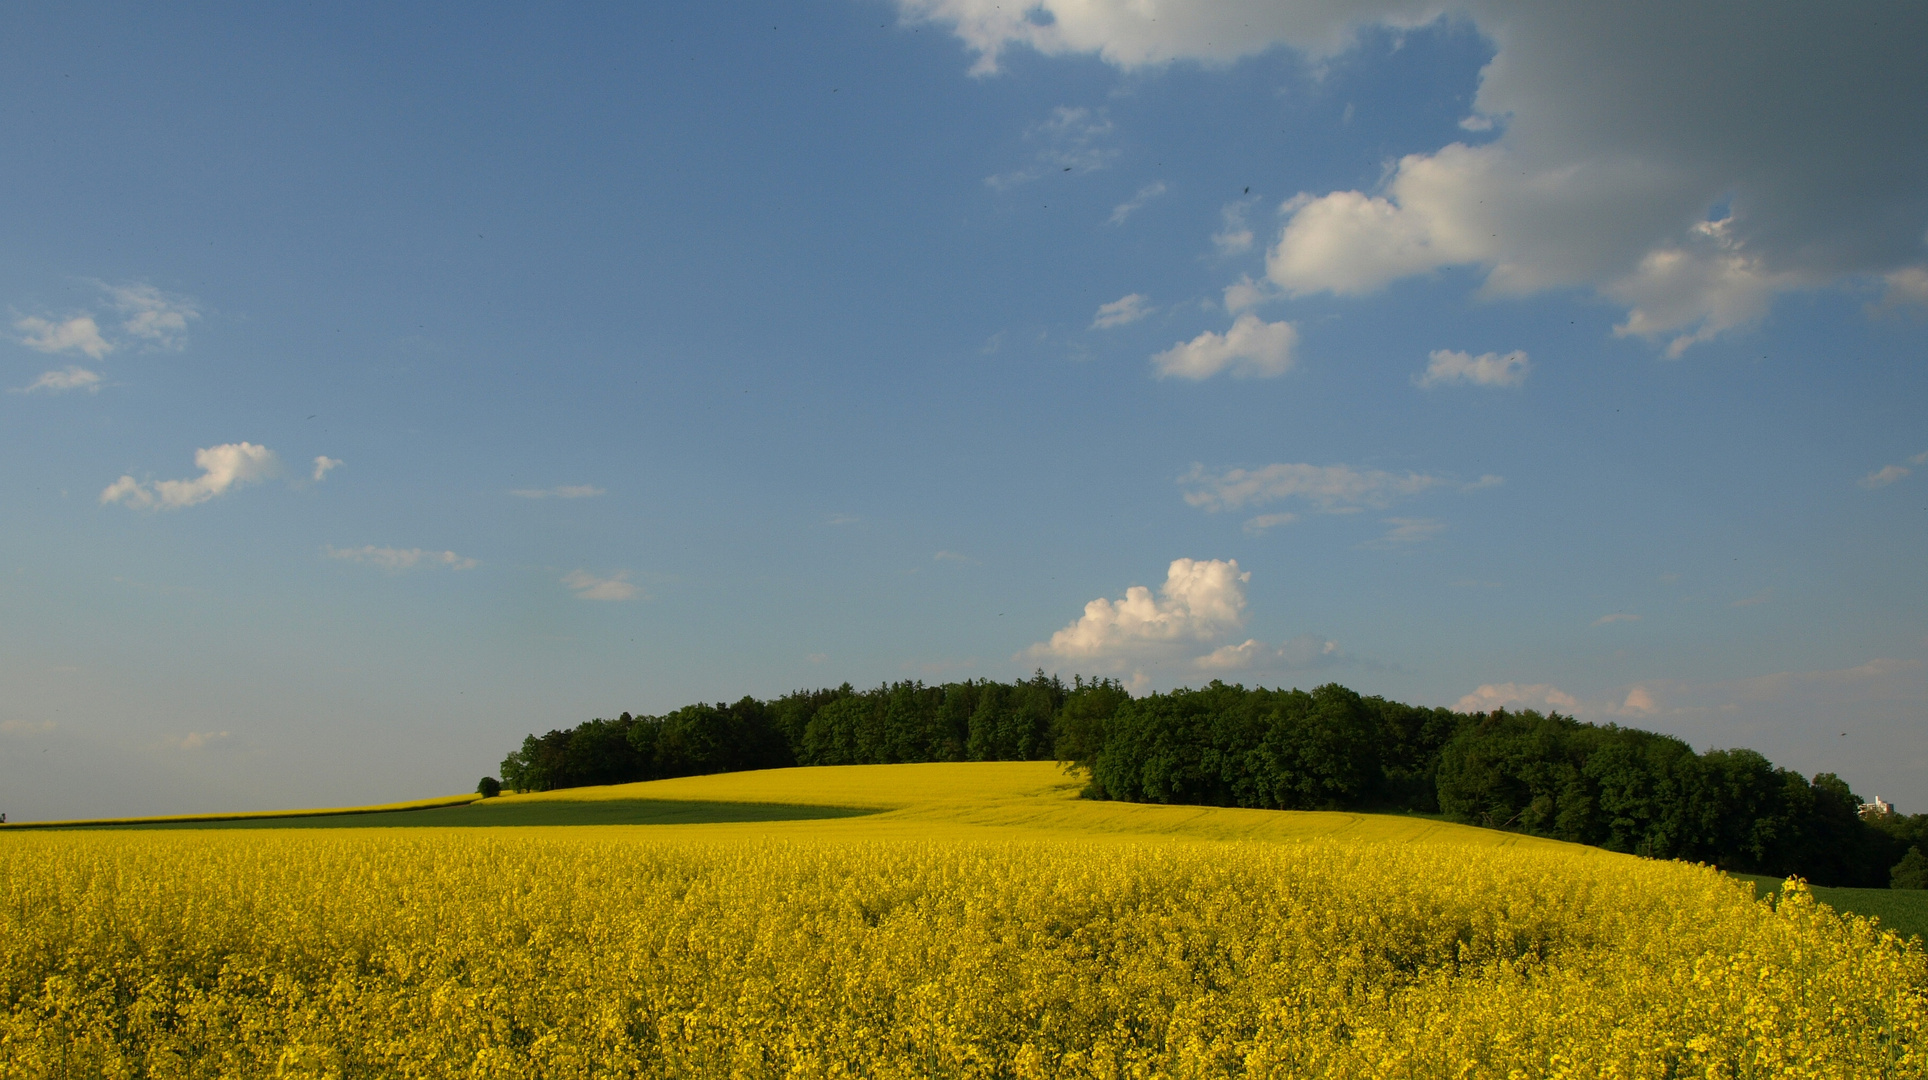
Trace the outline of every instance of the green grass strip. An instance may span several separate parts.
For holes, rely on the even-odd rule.
[[[1816,899],[1839,912],[1878,918],[1882,927],[1896,931],[1905,937],[1928,938],[1928,890],[1818,887],[1810,887]],[[1777,894],[1783,883],[1780,879],[1759,875],[1735,874],[1757,884],[1757,895]]]

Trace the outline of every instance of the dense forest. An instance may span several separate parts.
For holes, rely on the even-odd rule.
[[[1281,809],[1353,809],[1427,814],[1647,856],[1705,862],[1739,872],[1802,876],[1822,885],[1928,888],[1928,814],[1862,813],[1860,798],[1832,773],[1807,778],[1744,749],[1697,752],[1676,737],[1531,711],[1464,714],[1362,696],[1334,683],[1305,692],[1213,684],[1134,698],[1112,679],[1063,681],[1040,672],[1026,681],[900,682],[860,691],[849,686],[797,692],[772,700],[690,705],[661,716],[618,716],[529,737],[501,763],[501,786],[529,791],[785,766],[941,761],[1062,760],[1089,777],[1086,796],[1100,799]]]

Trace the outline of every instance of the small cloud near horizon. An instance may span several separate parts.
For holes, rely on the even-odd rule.
[[[446,550],[438,552],[417,548],[405,549],[365,545],[359,548],[340,549],[330,546],[323,549],[328,558],[375,566],[392,573],[426,567],[459,570],[473,569],[480,565],[478,560]]]
[[[203,748],[215,743],[231,738],[231,733],[227,731],[210,731],[208,732],[190,732],[175,742],[175,746],[183,750],[194,750]]]
[[[1905,465],[1897,464],[1889,464],[1861,478],[1857,483],[1863,488],[1872,490],[1885,487],[1912,474],[1912,469]],[[1911,464],[1917,466],[1928,464],[1928,451],[1907,459]]]
[[[564,576],[562,583],[579,599],[598,601],[625,601],[636,598],[639,594],[637,587],[628,581],[629,571],[620,571],[608,577],[599,577],[579,569]]]

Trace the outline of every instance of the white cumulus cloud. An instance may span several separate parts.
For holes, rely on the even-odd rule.
[[[313,460],[312,480],[317,483],[322,481],[328,472],[344,463],[339,459],[334,459],[325,455],[319,455]]]
[[[1452,383],[1494,387],[1516,387],[1523,384],[1531,368],[1527,352],[1517,350],[1504,354],[1489,352],[1475,357],[1465,352],[1441,349],[1430,352],[1426,371],[1414,381],[1423,389]]]
[[[92,315],[80,314],[56,321],[35,316],[22,317],[15,320],[14,326],[22,335],[19,340],[21,344],[44,353],[76,352],[98,360],[113,350],[114,346],[103,338],[99,327]]]
[[[1629,689],[1619,708],[1622,713],[1633,715],[1647,715],[1656,712],[1659,706],[1655,696],[1643,685],[1635,685]]]
[[[1117,300],[1100,305],[1091,324],[1091,329],[1108,329],[1129,324],[1141,320],[1154,310],[1147,305],[1148,298],[1144,294],[1132,293]]]
[[[194,461],[203,474],[187,480],[166,480],[144,484],[125,474],[101,492],[100,501],[103,505],[118,502],[140,509],[179,509],[204,503],[235,488],[279,475],[281,465],[275,454],[264,446],[241,442],[196,450]]]
[[[1197,560],[1182,558],[1170,562],[1166,580],[1155,595],[1148,587],[1132,585],[1121,599],[1098,598],[1087,603],[1080,617],[1028,651],[1035,659],[1051,658],[1119,667],[1158,657],[1174,657],[1210,643],[1241,627],[1246,603],[1244,588],[1251,575],[1240,570],[1236,560]]]
[[[417,548],[404,549],[384,546],[366,545],[359,548],[338,549],[331,546],[324,549],[328,558],[375,566],[389,572],[398,572],[420,568],[443,568],[455,570],[469,570],[481,565],[476,559],[459,555],[452,551],[434,551]]]
[[[1188,342],[1181,342],[1151,358],[1160,377],[1177,377],[1198,380],[1208,378],[1228,369],[1236,377],[1272,377],[1285,374],[1293,365],[1298,332],[1291,322],[1268,323],[1255,314],[1248,312],[1238,316],[1225,334],[1207,331]]]
[[[609,577],[600,577],[579,569],[565,576],[561,582],[580,599],[602,601],[625,601],[635,598],[639,592],[636,586],[628,581],[629,573],[623,570]]]
[[[1515,707],[1547,711],[1559,710],[1571,716],[1582,705],[1578,699],[1549,684],[1524,684],[1509,682],[1494,684],[1485,684],[1460,699],[1453,707],[1454,711],[1465,713],[1489,712],[1497,708]]]
[[[1490,296],[1588,289],[1626,311],[1618,332],[1647,338],[1673,355],[1721,333],[1757,323],[1779,293],[1885,280],[1890,303],[1928,296],[1921,240],[1928,228],[1928,66],[1919,62],[1928,13],[1920,4],[1808,5],[1778,10],[1775,18],[1739,18],[1727,7],[1643,0],[1622,4],[1548,4],[1525,0],[1203,0],[1185,5],[1124,0],[897,0],[906,20],[945,24],[978,55],[974,73],[994,74],[1003,53],[1022,46],[1046,55],[1092,54],[1124,70],[1188,60],[1216,66],[1284,45],[1319,67],[1375,29],[1406,31],[1448,21],[1468,21],[1493,48],[1463,128],[1484,133],[1478,142],[1456,141],[1401,158],[1373,188],[1305,193],[1284,205],[1289,217],[1267,255],[1271,279],[1290,293],[1363,294],[1400,278],[1461,266],[1479,273]]]
[[[63,369],[44,372],[32,383],[14,390],[15,393],[32,393],[37,392],[60,393],[73,390],[85,390],[91,393],[98,392],[102,379],[97,372],[71,365]]]

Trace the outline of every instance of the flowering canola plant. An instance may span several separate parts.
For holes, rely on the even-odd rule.
[[[883,816],[793,827],[386,829],[23,833],[0,837],[0,1077],[1456,1077],[1928,1077],[1928,965],[1921,950],[1863,919],[1836,917],[1795,882],[1772,904],[1711,870],[1548,844],[1504,846],[1314,836],[1280,841],[1050,828],[916,829]]]

